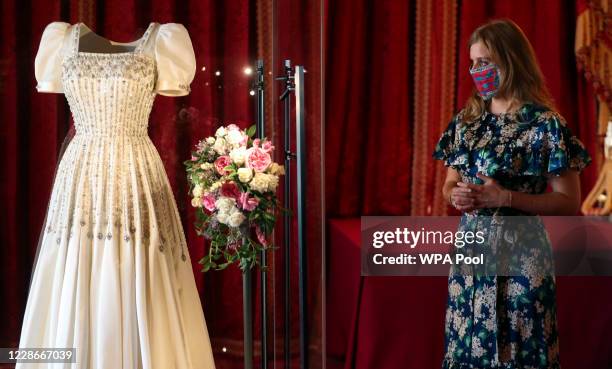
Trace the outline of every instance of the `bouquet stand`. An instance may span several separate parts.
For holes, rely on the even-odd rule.
[[[244,361],[244,369],[253,369],[253,338],[252,305],[252,299],[251,270],[246,270],[242,272],[243,286],[243,309],[244,331],[244,347],[243,351]]]
[[[252,302],[252,271],[249,269],[243,271],[243,313],[244,335],[244,369],[252,369],[253,365],[253,325]],[[267,294],[267,276],[265,268],[267,267],[267,257],[266,250],[262,250],[260,255],[261,271],[260,269],[261,286],[260,295],[261,305],[261,309],[260,313],[262,333],[261,338],[261,349],[262,369],[267,369],[267,302],[266,298]],[[255,108],[256,116],[256,137],[261,138],[265,137],[264,82],[264,69],[263,60],[257,60],[255,89],[256,93],[256,104]]]
[[[299,261],[298,265],[299,325],[300,339],[299,343],[300,357],[300,369],[308,368],[307,302],[306,293],[307,261],[305,232],[306,206],[305,186],[306,182],[305,103],[304,84],[306,71],[302,65],[292,68],[290,60],[284,60],[284,75],[275,79],[284,83],[284,90],[279,99],[284,105],[283,123],[285,163],[284,194],[284,206],[289,210],[291,206],[291,160],[296,160],[297,206],[296,212],[298,227],[297,247]],[[291,214],[285,212],[283,216],[284,232],[284,331],[284,368],[291,368],[291,331],[290,270],[291,232]],[[253,369],[252,295],[251,271],[247,270],[243,274],[244,360],[244,369]],[[267,277],[266,273],[267,261],[266,249],[261,251],[260,258],[261,267],[260,272],[261,284],[260,297],[261,303],[260,316],[262,329],[261,336],[261,369],[268,369],[267,350]],[[264,68],[262,60],[258,60],[256,82],[256,135],[260,138],[265,137],[264,84]],[[295,120],[296,152],[291,152],[291,98],[293,94],[295,102]]]
[[[308,367],[308,348],[306,299],[307,263],[305,244],[305,222],[306,218],[305,197],[306,172],[305,153],[305,110],[304,79],[306,71],[302,65],[292,68],[290,60],[284,60],[284,75],[276,78],[284,83],[284,90],[279,99],[283,104],[285,168],[286,172],[284,191],[284,204],[289,209],[291,202],[291,160],[296,159],[297,207],[296,211],[298,227],[298,290],[299,299],[300,365],[302,369]],[[291,228],[291,214],[284,213],[284,242],[285,246],[284,263],[284,368],[289,369],[291,361],[291,352],[290,348],[291,336],[290,315],[291,317],[290,284],[291,263],[290,254],[292,237]],[[293,93],[295,100],[295,118],[296,152],[291,152],[291,97]]]

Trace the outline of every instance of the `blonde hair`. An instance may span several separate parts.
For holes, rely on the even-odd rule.
[[[478,42],[482,42],[489,52],[493,62],[499,66],[501,72],[500,85],[496,97],[513,100],[519,103],[531,102],[547,108],[551,110],[555,110],[553,99],[545,84],[543,75],[538,63],[532,46],[523,32],[517,24],[507,19],[500,19],[491,21],[477,28],[472,34],[468,43],[468,48]],[[487,104],[474,89],[473,94],[469,97],[463,110],[463,119],[468,122],[478,119],[486,110]]]

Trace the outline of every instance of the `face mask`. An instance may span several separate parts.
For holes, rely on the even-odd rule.
[[[499,69],[496,64],[492,63],[478,68],[470,69],[470,73],[474,81],[477,90],[483,100],[488,100],[494,96],[497,92],[499,88],[500,81],[499,80]]]

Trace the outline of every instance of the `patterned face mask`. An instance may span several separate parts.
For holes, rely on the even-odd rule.
[[[494,96],[497,92],[499,88],[500,81],[499,80],[499,69],[496,64],[492,63],[481,67],[470,69],[470,73],[474,81],[477,90],[480,95],[484,100],[488,100]]]

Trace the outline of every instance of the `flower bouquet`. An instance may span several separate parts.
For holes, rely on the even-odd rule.
[[[271,142],[266,139],[253,138],[256,126],[252,126],[247,130],[241,130],[235,123],[217,129],[214,137],[208,137],[197,144],[191,158],[185,162],[192,200],[192,204],[196,209],[196,232],[210,240],[210,250],[199,262],[203,267],[202,271],[221,270],[237,261],[241,270],[250,269],[259,263],[259,252],[273,246],[266,239],[272,233],[276,219],[276,211],[279,206],[276,192],[279,182],[279,176],[284,174],[284,167],[272,161],[271,157],[274,147]]]

